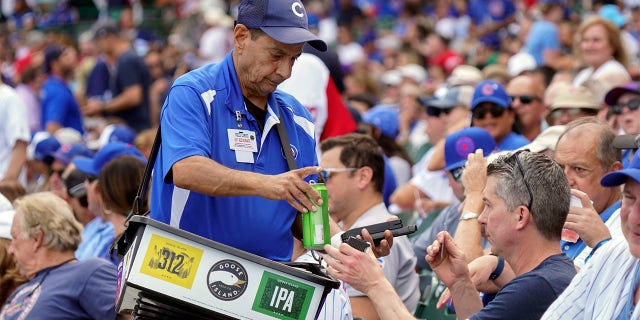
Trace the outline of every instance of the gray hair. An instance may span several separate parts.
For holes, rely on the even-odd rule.
[[[562,168],[555,162],[544,155],[525,151],[517,151],[501,157],[488,165],[487,175],[497,178],[495,194],[505,202],[508,211],[512,211],[520,205],[528,206],[531,213],[537,229],[544,237],[551,240],[560,238],[561,232],[569,210],[570,194],[570,186]]]
[[[43,246],[50,249],[58,251],[75,251],[81,241],[81,234],[83,227],[75,218],[71,209],[66,201],[50,192],[39,192],[21,197],[14,202],[15,210],[21,212],[20,224],[24,236],[31,238],[36,238],[38,230],[43,232]]]

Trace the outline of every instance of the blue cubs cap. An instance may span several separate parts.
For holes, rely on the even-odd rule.
[[[134,156],[146,164],[147,160],[133,145],[120,142],[112,142],[107,144],[95,154],[94,158],[81,157],[77,157],[72,161],[78,170],[92,175],[97,177],[103,167],[112,160],[120,156],[129,155]]]
[[[472,111],[475,107],[484,102],[490,102],[500,106],[507,109],[510,105],[511,99],[507,94],[503,86],[499,83],[493,80],[485,80],[477,85],[475,88],[471,104],[471,109]]]
[[[445,143],[445,170],[448,171],[461,167],[466,163],[468,154],[473,153],[478,149],[482,149],[485,157],[496,149],[496,142],[487,130],[477,127],[469,127],[453,133],[446,138]]]
[[[65,144],[61,145],[57,151],[53,153],[53,158],[58,161],[66,165],[70,164],[74,157],[78,156],[87,157],[92,157],[93,154],[89,148],[85,145],[81,143],[74,143],[72,144]]]
[[[362,122],[369,124],[379,129],[385,135],[389,137],[394,138],[398,135],[399,129],[399,118],[398,111],[391,107],[382,105],[379,105],[367,111],[362,117]]]
[[[53,154],[59,149],[61,145],[57,139],[52,136],[43,139],[36,143],[34,150],[34,159],[41,161],[49,165],[53,162],[54,159]]]
[[[609,173],[602,177],[600,182],[602,186],[608,187],[612,187],[621,185],[626,183],[628,179],[633,179],[635,182],[640,183],[640,152],[636,152],[631,162],[627,168]]]
[[[309,31],[307,14],[303,5],[299,0],[244,0],[239,4],[237,23],[242,24],[249,28],[255,28],[260,29],[272,38],[282,43],[288,44],[307,43],[319,51],[326,51],[327,47],[326,43],[318,37]]]

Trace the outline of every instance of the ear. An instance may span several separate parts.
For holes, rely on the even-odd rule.
[[[610,172],[617,171],[623,169],[623,167],[620,161],[616,161],[610,166],[609,171]]]
[[[38,230],[34,238],[35,244],[35,248],[38,249],[42,247],[43,245],[43,241],[44,235],[42,231],[43,230]]]
[[[235,46],[235,50],[239,50],[237,51],[240,52],[244,49],[246,45],[246,41],[250,39],[251,35],[250,31],[246,26],[241,24],[237,24],[234,29],[233,33],[233,37]]]
[[[518,231],[522,230],[527,227],[530,223],[533,223],[533,219],[531,213],[528,208],[521,204],[518,208],[519,214],[516,218],[517,222],[516,223],[516,228]]]
[[[373,175],[373,171],[371,167],[366,166],[357,170],[356,173],[358,180],[358,187],[360,190],[364,190],[366,188],[371,185]]]

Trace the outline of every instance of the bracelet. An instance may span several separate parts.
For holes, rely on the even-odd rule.
[[[479,216],[479,214],[473,212],[467,211],[462,214],[459,219],[460,221],[465,220],[477,219]]]
[[[613,238],[609,237],[602,240],[597,244],[593,248],[587,258],[585,258],[585,263],[591,258],[598,248],[599,248],[606,243],[612,239]]]
[[[496,267],[489,277],[490,280],[494,280],[498,278],[501,274],[503,272],[504,266],[504,259],[498,256],[497,255],[498,261],[498,263]]]

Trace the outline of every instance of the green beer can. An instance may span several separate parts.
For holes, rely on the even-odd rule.
[[[324,245],[331,243],[330,234],[328,204],[328,193],[324,183],[316,183],[311,185],[321,196],[323,201],[321,206],[316,205],[317,210],[314,212],[309,211],[302,216],[303,245],[305,249],[312,250],[322,250]]]

